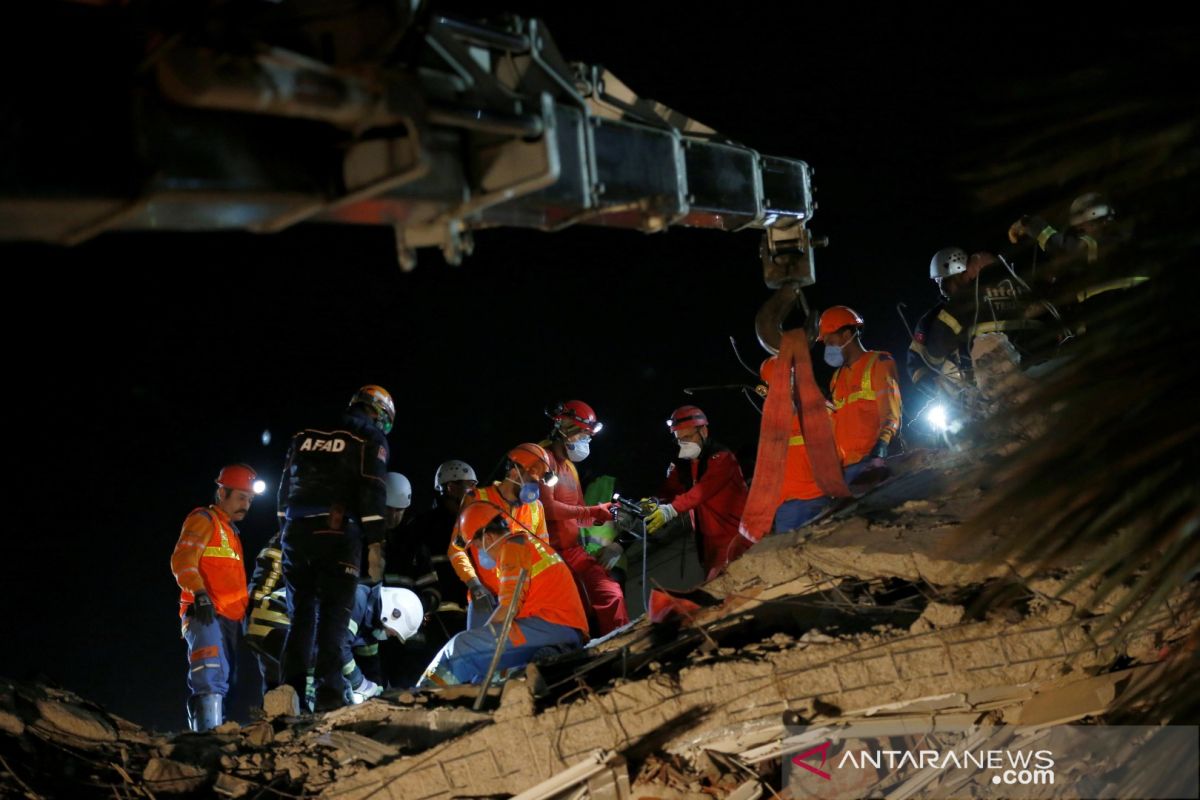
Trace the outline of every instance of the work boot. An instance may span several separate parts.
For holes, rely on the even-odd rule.
[[[195,708],[192,731],[201,732],[208,731],[222,724],[222,706],[223,696],[218,694],[206,694],[195,697]]]
[[[315,712],[319,713],[338,709],[351,704],[351,699],[349,687],[345,685],[343,680],[343,687],[328,687],[323,685],[317,688],[316,693]]]
[[[196,719],[194,709],[194,697],[189,697],[186,704],[187,725],[189,731],[196,731]]]

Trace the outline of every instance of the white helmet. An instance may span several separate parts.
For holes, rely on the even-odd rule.
[[[386,628],[396,633],[402,641],[406,641],[416,634],[422,624],[425,613],[421,601],[415,593],[405,588],[384,587],[380,589],[381,607],[380,623]]]
[[[1098,193],[1091,192],[1080,196],[1074,199],[1070,207],[1069,223],[1070,227],[1078,227],[1088,222],[1107,218],[1114,215],[1115,211],[1104,197]]]
[[[445,485],[450,482],[464,480],[477,481],[476,473],[470,465],[460,460],[449,460],[440,465],[435,474],[434,489],[440,492]]]
[[[407,509],[412,504],[412,489],[410,481],[403,474],[392,472],[388,472],[385,481],[387,489],[386,506],[398,509]]]
[[[942,280],[953,275],[965,272],[967,268],[968,258],[966,251],[958,247],[946,247],[936,253],[930,263],[930,278],[940,284]]]

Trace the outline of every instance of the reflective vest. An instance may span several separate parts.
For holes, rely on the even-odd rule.
[[[840,367],[834,374],[830,384],[832,397],[834,434],[844,465],[857,463],[869,454],[880,439],[888,441],[897,433],[899,424],[899,403],[898,386],[895,381],[893,361],[893,375],[880,386],[875,385],[875,367],[885,353],[869,351],[853,365]],[[887,402],[887,411],[881,411],[881,401]]]
[[[247,584],[241,542],[236,530],[226,516],[213,507],[194,509],[185,522],[185,528],[195,515],[207,519],[213,530],[200,556],[198,568],[204,586],[218,614],[227,618],[239,621],[243,619],[248,605]],[[181,590],[180,611],[182,617],[194,600],[193,591]]]
[[[497,570],[500,588],[497,595],[502,606],[511,601],[517,603],[516,619],[534,617],[580,630],[586,637],[588,629],[587,619],[573,574],[562,559],[551,546],[534,537],[525,535],[510,537],[500,548]],[[514,599],[512,595],[522,569],[527,570],[527,578],[521,596]],[[519,628],[515,626],[510,636],[515,644],[522,644]]]

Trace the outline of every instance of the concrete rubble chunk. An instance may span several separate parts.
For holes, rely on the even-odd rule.
[[[111,742],[117,740],[117,730],[100,714],[65,701],[58,701],[50,699],[39,699],[36,704],[41,723],[48,725],[51,730],[93,742]]]
[[[933,600],[928,604],[919,617],[910,627],[910,631],[914,633],[922,633],[931,630],[950,627],[961,622],[965,614],[965,609],[961,606],[941,603]]]
[[[267,692],[263,699],[263,709],[267,718],[271,719],[282,716],[297,717],[300,713],[300,705],[299,698],[294,688],[289,685],[282,685]]]
[[[398,756],[400,752],[394,747],[382,744],[364,736],[347,731],[337,730],[323,735],[316,740],[316,744],[328,746],[335,750],[335,758],[341,766],[356,760],[375,765]]]
[[[274,731],[272,726],[269,722],[263,721],[259,721],[243,728],[242,733],[245,740],[248,744],[261,747],[270,743],[274,740]]]
[[[0,710],[0,730],[15,737],[20,737],[24,732],[25,728],[25,724],[19,717],[14,714],[4,710]]]
[[[163,758],[151,758],[143,771],[142,777],[152,792],[170,794],[183,793],[196,791],[209,780],[209,772],[195,765]]]
[[[213,786],[213,791],[217,794],[224,797],[237,798],[243,797],[259,788],[256,784],[226,773],[220,773]]]

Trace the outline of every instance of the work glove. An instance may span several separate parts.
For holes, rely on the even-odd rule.
[[[383,690],[381,686],[364,676],[358,686],[352,688],[351,699],[354,705],[360,704],[366,700],[382,694]]]
[[[624,554],[624,550],[617,542],[613,542],[606,545],[597,553],[596,558],[599,563],[603,566],[605,570],[611,570]]]
[[[882,439],[879,439],[873,449],[871,454],[875,460],[882,460],[887,458],[889,446],[887,442]]]
[[[478,579],[473,579],[467,584],[471,597],[472,603],[475,607],[475,613],[480,615],[484,618],[489,618],[494,611],[496,606],[495,598]]]
[[[658,501],[652,498],[642,498],[638,504],[644,514],[651,514],[658,506]]]
[[[195,593],[192,608],[192,616],[195,621],[205,625],[210,624],[214,622],[214,607],[210,598],[206,591],[200,591]]]
[[[602,525],[612,521],[615,517],[613,510],[613,503],[609,502],[605,502],[597,505],[585,507],[592,519],[594,525]]]
[[[669,504],[663,504],[658,506],[654,510],[646,519],[646,528],[647,532],[652,534],[656,532],[678,516],[678,512]]]

